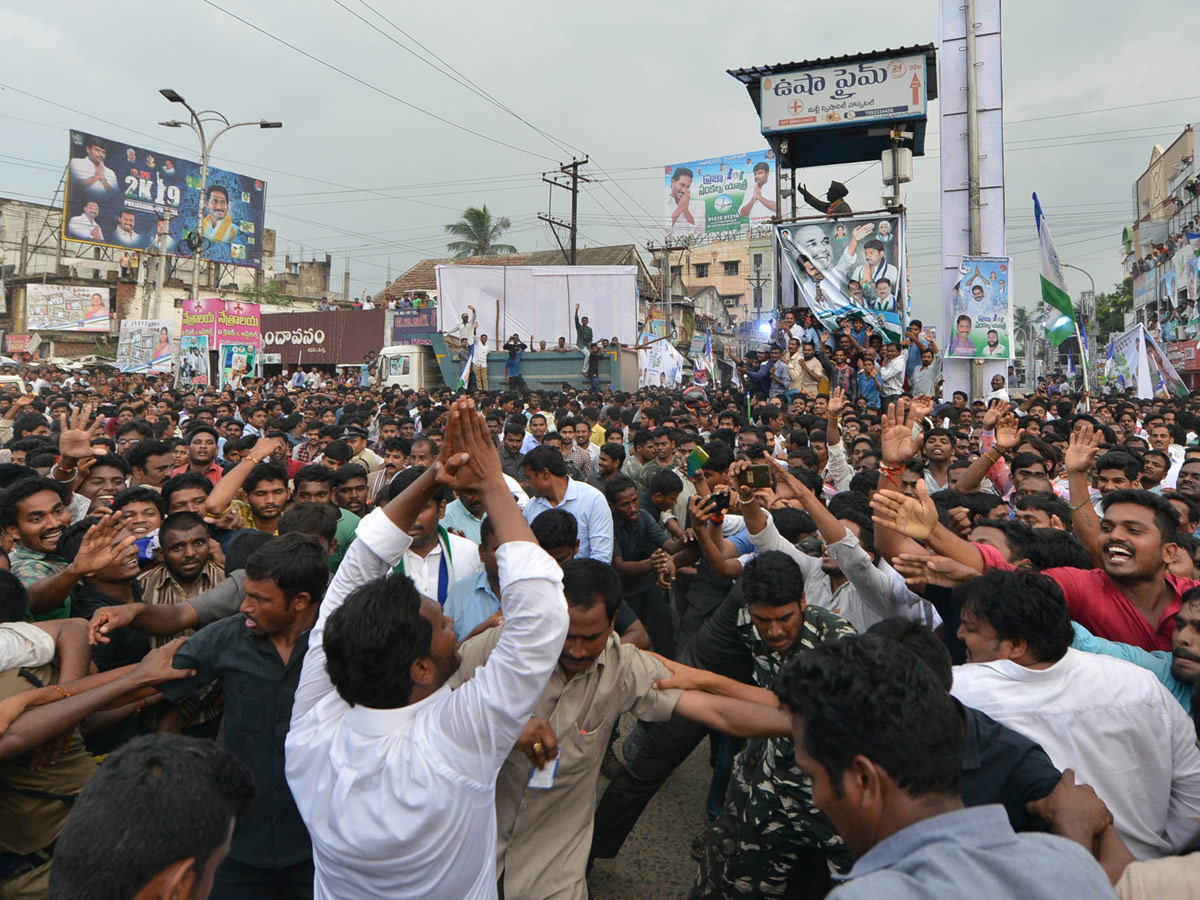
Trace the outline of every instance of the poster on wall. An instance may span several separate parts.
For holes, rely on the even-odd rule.
[[[1012,358],[1011,309],[1012,285],[1012,267],[1009,257],[978,257],[964,256],[959,269],[960,276],[953,295],[946,333],[951,337],[944,353],[949,357],[1007,359]]]
[[[116,365],[121,372],[132,373],[167,373],[171,371],[172,355],[172,344],[169,324],[165,320],[151,319],[126,319],[121,322],[120,326]]]
[[[208,335],[188,335],[181,337],[178,386],[186,388],[211,386],[209,352],[210,348]]]
[[[26,331],[42,331],[47,330],[70,331],[109,332],[112,318],[110,307],[111,289],[90,286],[43,284],[33,283],[25,286],[26,312]]]
[[[683,378],[683,357],[668,340],[658,340],[643,349],[638,350],[639,387],[648,387],[675,388],[681,386]],[[654,340],[655,335],[644,333],[640,337],[638,343],[642,345]]]
[[[784,264],[782,283],[784,307],[808,307],[830,331],[838,328],[837,319],[858,314],[889,342],[899,340],[902,333],[902,312],[907,306],[907,279],[903,216],[883,215],[804,221],[776,227],[776,239]]]
[[[248,344],[261,349],[261,309],[259,304],[210,298],[183,301],[181,335],[208,335],[211,348],[227,342]]]
[[[250,344],[240,343],[222,344],[219,351],[220,386],[223,390],[226,386],[240,387],[243,377],[254,377],[258,371],[260,349]]]

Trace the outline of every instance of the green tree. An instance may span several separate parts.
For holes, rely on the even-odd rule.
[[[279,283],[273,279],[264,284],[263,288],[251,287],[246,288],[241,291],[242,298],[247,302],[276,306],[289,307],[293,306],[293,298],[283,293]]]
[[[496,242],[511,226],[511,221],[506,217],[493,218],[485,204],[480,208],[468,207],[458,222],[445,226],[445,232],[459,239],[447,243],[447,250],[458,258],[517,253],[516,246]]]
[[[1022,348],[1022,356],[1027,353],[1026,345],[1028,336],[1031,332],[1031,317],[1027,309],[1020,306],[1013,307],[1013,322],[1014,340],[1019,341]]]
[[[1100,293],[1096,298],[1096,324],[1100,334],[1101,342],[1107,341],[1107,335],[1124,332],[1125,328],[1125,314],[1133,310],[1132,278],[1125,278],[1121,283],[1114,285],[1114,290],[1110,293]]]

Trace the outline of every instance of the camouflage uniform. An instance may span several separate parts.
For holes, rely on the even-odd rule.
[[[804,886],[827,883],[826,859],[840,870],[848,870],[853,857],[825,815],[813,805],[810,780],[796,767],[793,742],[790,738],[752,739],[736,758],[724,810],[707,830],[697,878],[688,900],[727,900],[733,898],[789,898],[809,895]],[[826,642],[855,634],[852,626],[832,612],[814,607],[807,607],[799,640],[785,657],[773,653],[760,638],[745,607],[738,614],[737,632],[753,657],[755,683],[770,689],[782,665],[792,656]]]

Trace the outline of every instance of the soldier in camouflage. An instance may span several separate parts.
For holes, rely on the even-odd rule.
[[[810,784],[795,763],[794,745],[789,738],[751,739],[736,759],[724,809],[706,833],[697,879],[688,900],[725,900],[729,898],[785,898],[823,895],[829,885],[829,864],[841,871],[848,870],[853,858],[829,821],[813,804]],[[830,611],[805,605],[802,591],[797,598],[795,586],[804,582],[797,564],[781,552],[766,552],[746,564],[741,581],[745,604],[738,612],[736,635],[753,659],[753,679],[759,686],[770,689],[781,667],[791,657],[815,646],[854,634],[853,626]]]

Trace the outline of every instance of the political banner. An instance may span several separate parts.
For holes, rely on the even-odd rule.
[[[643,349],[638,349],[639,387],[657,387],[673,389],[682,385],[684,358],[668,340],[659,340]],[[645,332],[639,337],[638,344],[642,345],[654,340],[655,335]]]
[[[837,319],[858,314],[889,342],[900,340],[903,331],[902,312],[907,306],[906,253],[904,243],[904,218],[897,214],[803,221],[776,227],[778,250],[784,262],[781,280],[784,307],[807,307],[831,330],[838,330]]]
[[[178,386],[182,388],[208,387],[212,384],[210,370],[210,343],[207,335],[189,335],[181,337]]]
[[[1011,308],[1012,286],[1012,267],[1010,257],[980,257],[964,256],[959,267],[960,276],[956,285],[950,308],[950,321],[945,325],[950,341],[945,351],[947,357],[1006,359],[1012,358]]]
[[[111,302],[111,289],[89,286],[30,283],[25,288],[25,329],[29,332],[47,330],[101,332],[106,333],[110,331],[112,321]]]
[[[1186,396],[1189,392],[1182,379],[1162,348],[1142,324],[1138,323],[1131,329],[1110,342],[1102,377],[1104,382],[1121,390],[1133,389],[1138,399],[1150,399],[1157,396]]]
[[[210,166],[202,192],[200,164],[171,153],[163,153],[73,130],[70,134],[70,158],[63,217],[63,239],[127,250],[159,249],[164,232],[166,253],[176,256],[193,256],[187,237],[197,230],[197,206],[203,207],[199,236],[201,258],[208,261],[260,268],[261,264],[266,182]]]
[[[249,343],[226,343],[219,347],[220,388],[223,389],[232,382],[239,386],[243,377],[255,377],[258,371],[259,361],[259,348]]]
[[[261,349],[261,312],[259,304],[212,299],[183,300],[181,335],[208,335],[210,347],[217,347],[226,342],[248,344]]]
[[[171,369],[173,348],[169,323],[159,319],[125,319],[120,324],[116,364],[119,371],[127,373],[168,373]]]
[[[777,212],[774,153],[770,150],[760,150],[748,153],[707,159],[666,166],[664,172],[665,200],[664,231],[667,238],[690,236],[700,239],[716,235],[737,236],[750,226],[768,224]]]

